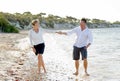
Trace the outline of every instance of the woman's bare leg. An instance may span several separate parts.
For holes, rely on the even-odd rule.
[[[39,53],[38,56],[38,73],[42,72],[41,71],[41,65],[42,67],[41,61],[41,57]]]
[[[44,70],[45,74],[46,72],[45,66],[42,54],[41,56],[41,60],[42,66]]]

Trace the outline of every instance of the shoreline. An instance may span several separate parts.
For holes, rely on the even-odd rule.
[[[21,28],[20,33],[12,33],[0,32],[0,34],[26,34],[27,35],[29,30],[31,29],[27,30],[27,29],[22,29]],[[63,28],[59,29],[49,28],[42,28],[46,31],[53,31],[51,33],[56,31],[63,30],[70,30],[74,28],[70,28],[62,29]],[[106,29],[109,28],[107,29],[112,28],[120,28],[120,27],[101,27],[99,28],[88,28],[91,29]],[[27,31],[27,34],[26,32]]]

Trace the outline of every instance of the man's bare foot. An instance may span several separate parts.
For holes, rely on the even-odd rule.
[[[75,73],[72,74],[75,75],[77,76],[78,74],[78,72],[75,72]]]
[[[89,75],[86,71],[85,74],[86,76],[90,76],[90,73]]]

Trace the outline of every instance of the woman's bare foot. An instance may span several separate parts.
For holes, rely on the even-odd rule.
[[[37,71],[37,74],[40,74],[40,71]]]
[[[72,74],[75,75],[77,76],[78,74],[78,72],[75,72],[75,73]]]
[[[44,73],[47,73],[46,69],[45,71],[44,69]]]

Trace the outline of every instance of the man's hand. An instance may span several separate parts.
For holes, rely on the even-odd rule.
[[[36,50],[33,46],[32,48],[34,53],[36,53]]]
[[[61,34],[66,35],[68,34],[66,32],[62,32],[60,31],[55,33],[63,35]]]
[[[91,44],[90,43],[86,46],[85,45],[86,50]]]
[[[62,34],[62,32],[60,30],[59,32],[55,32],[58,34]]]

